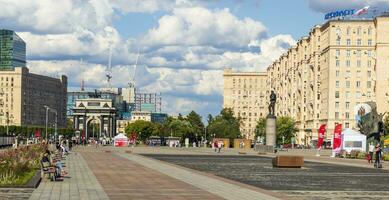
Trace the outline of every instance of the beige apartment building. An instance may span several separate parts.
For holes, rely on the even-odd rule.
[[[224,97],[223,108],[230,108],[233,110],[235,117],[240,117],[242,121],[240,128],[242,134],[248,139],[254,139],[255,133],[255,129],[258,119],[262,117],[266,117],[267,113],[266,94],[266,72],[234,72],[230,69],[225,69],[223,74],[224,82]]]
[[[330,20],[320,26],[315,26],[310,32],[308,37],[303,37],[298,41],[296,46],[292,47],[267,69],[267,97],[270,90],[276,91],[277,97],[276,112],[277,116],[290,116],[296,119],[299,131],[297,135],[297,143],[306,145],[317,139],[317,130],[321,124],[327,124],[326,140],[331,140],[335,125],[341,123],[345,129],[355,127],[355,117],[354,108],[357,104],[368,101],[373,101],[377,103],[379,113],[389,111],[389,16],[380,16],[373,19],[348,19]]]
[[[30,73],[27,67],[16,67],[12,70],[0,71],[0,125],[6,125],[8,120],[8,125],[27,126],[45,126],[46,122],[46,108],[43,106],[47,106],[51,109],[49,113],[49,127],[55,124],[55,113],[54,108],[57,112],[58,127],[66,127],[66,111],[67,77],[62,75],[60,79]]]

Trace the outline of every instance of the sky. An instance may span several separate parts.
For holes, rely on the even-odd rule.
[[[125,87],[134,76],[138,91],[162,93],[162,110],[172,115],[186,114],[193,110],[199,113],[204,117],[208,114],[217,115],[223,107],[223,69],[227,67],[239,71],[265,71],[267,67],[291,46],[302,37],[307,35],[313,26],[324,23],[324,13],[331,11],[349,8],[361,8],[367,5],[378,7],[388,7],[389,0],[363,1],[359,0],[189,0],[40,0],[0,0],[0,29],[8,29],[15,30],[27,44],[27,66],[31,72],[56,77],[63,74],[68,76],[68,90],[78,90],[83,79],[87,88],[107,87],[106,75],[109,53],[109,46],[112,46],[112,86],[117,87]],[[139,54],[138,65],[134,71],[134,65]]]

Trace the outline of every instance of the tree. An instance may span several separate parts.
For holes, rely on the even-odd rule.
[[[240,129],[239,131],[240,123],[240,119],[233,116],[233,112],[230,108],[226,108],[221,111],[219,115],[212,119],[207,128],[209,134],[211,135],[215,135],[215,137],[221,137],[233,139],[241,137],[240,136]]]
[[[193,132],[193,129],[190,123],[186,120],[182,119],[183,120],[177,119],[173,119],[169,124],[169,126],[172,136],[176,137],[180,137],[183,138],[189,133]]]
[[[258,136],[263,138],[266,137],[266,119],[264,118],[260,118],[257,122],[257,124],[255,130],[255,138],[259,137]]]
[[[138,120],[134,122],[129,124],[125,129],[125,132],[130,139],[132,133],[135,132],[136,132],[137,136],[141,141],[145,141],[153,134],[154,128],[155,128],[153,123],[148,121]]]
[[[186,120],[190,123],[192,128],[192,132],[190,133],[192,137],[196,136],[197,134],[197,138],[195,140],[197,141],[199,136],[200,137],[203,133],[204,129],[204,124],[203,124],[201,116],[194,111],[191,111],[186,118]]]
[[[296,123],[293,118],[285,116],[277,118],[276,126],[277,126],[276,130],[277,140],[277,144],[282,144],[283,140],[282,138],[284,137],[284,143],[289,144],[287,143],[291,143],[291,139],[295,134],[298,131],[296,127]]]
[[[276,127],[276,141],[277,145],[282,143],[284,137],[284,144],[291,143],[291,139],[295,134],[298,131],[296,127],[296,123],[293,118],[286,116],[281,117],[277,118]],[[256,137],[260,136],[265,139],[266,137],[266,119],[264,118],[260,118],[257,123],[256,127],[255,132]]]

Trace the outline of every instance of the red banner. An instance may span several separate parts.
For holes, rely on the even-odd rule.
[[[325,126],[326,128],[326,124],[322,124],[319,129],[318,131],[318,135],[317,148],[318,149],[320,150],[323,143],[326,129]]]
[[[336,125],[334,130],[333,145],[333,152],[337,153],[340,152],[341,148],[341,143],[342,143],[341,139],[342,125],[343,124],[339,124],[337,125]]]
[[[35,132],[35,136],[36,138],[40,138],[41,137],[41,133],[40,130],[36,130]]]

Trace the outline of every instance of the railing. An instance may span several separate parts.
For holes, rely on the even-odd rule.
[[[11,136],[0,136],[0,148],[3,147],[13,146],[11,145],[14,143],[15,139],[15,137]]]

